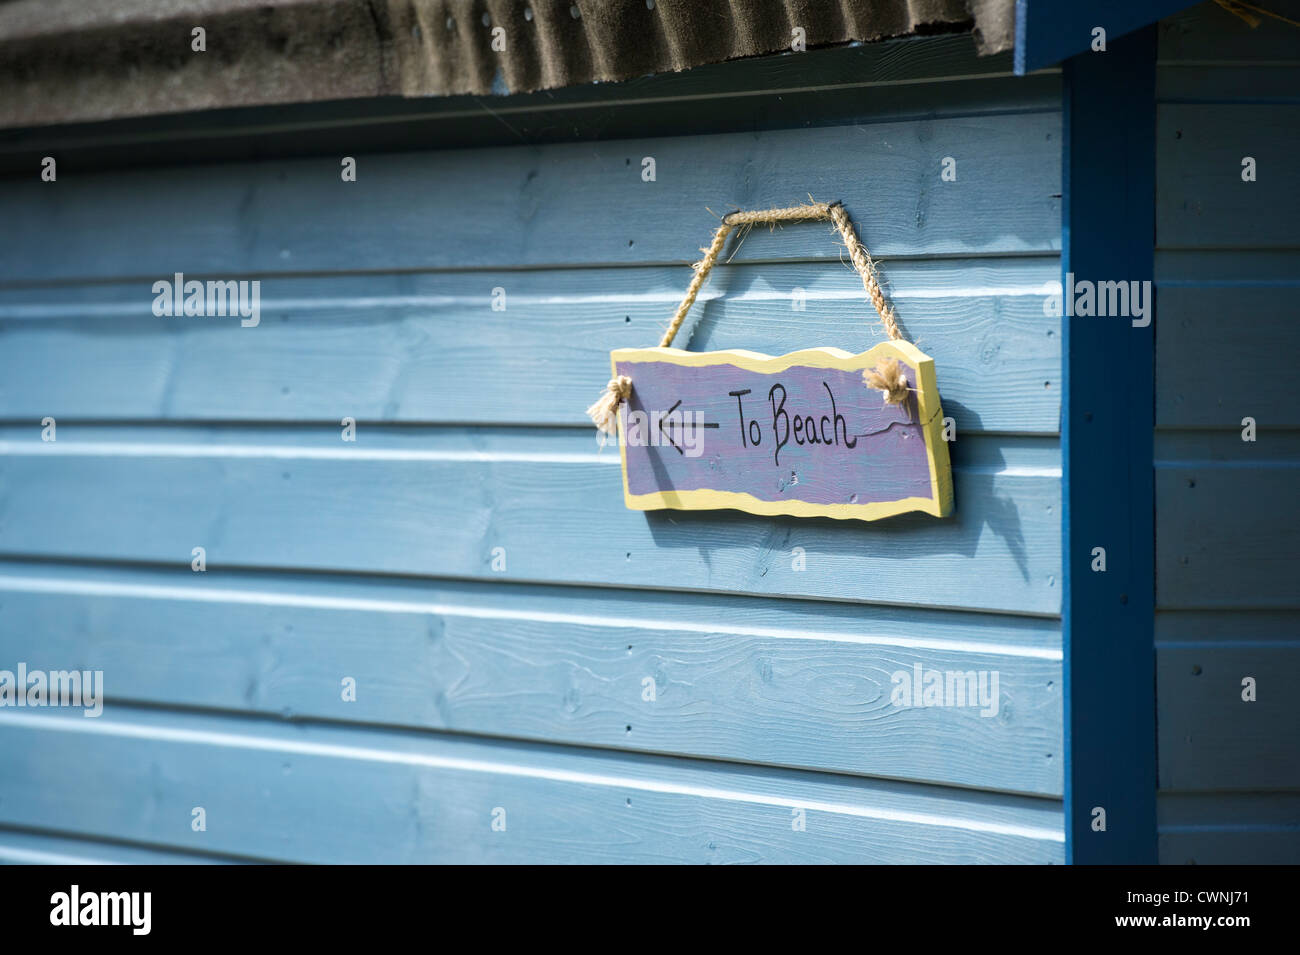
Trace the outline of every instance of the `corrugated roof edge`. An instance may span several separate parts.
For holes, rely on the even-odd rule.
[[[997,53],[1013,45],[1014,0],[103,0],[0,0],[0,127],[25,127],[225,108],[399,95],[408,97],[529,92],[684,70],[700,65],[797,49],[938,33],[973,32],[980,54]]]

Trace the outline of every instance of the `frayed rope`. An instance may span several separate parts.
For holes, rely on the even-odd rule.
[[[632,389],[632,379],[624,375],[619,375],[609,381],[601,397],[585,411],[602,434],[613,436],[617,435],[617,411],[621,403],[629,397]]]
[[[887,404],[898,405],[904,404],[909,396],[910,390],[899,361],[892,358],[885,358],[873,369],[868,369],[863,372],[863,379],[870,388],[881,391]]]

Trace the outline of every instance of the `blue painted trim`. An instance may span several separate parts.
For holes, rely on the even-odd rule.
[[[1087,3],[1076,3],[1069,0],[1016,0],[1015,16],[1014,71],[1019,75],[1059,63],[1074,55],[1091,51],[1092,31],[1099,26],[1105,28],[1108,45],[1125,35],[1195,4],[1184,0],[1093,0]]]
[[[1067,861],[1078,863],[1154,863],[1156,859],[1156,769],[1154,621],[1154,324],[1135,328],[1130,317],[1072,317],[1066,309],[1064,333],[1062,433],[1063,487],[1065,786]],[[1064,64],[1064,115],[1062,281],[1153,281],[1155,198],[1155,26],[1111,42],[1106,54],[1085,53]],[[1106,808],[1106,832],[1092,831],[1094,806]],[[1106,572],[1093,572],[1093,547],[1106,549]]]

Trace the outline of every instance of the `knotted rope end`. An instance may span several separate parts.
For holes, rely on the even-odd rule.
[[[863,371],[863,379],[870,388],[881,391],[887,404],[903,405],[908,398],[910,390],[900,362],[892,358],[886,358],[879,362],[876,367]]]
[[[621,403],[630,397],[632,381],[629,376],[619,375],[610,380],[600,398],[587,409],[586,413],[601,433],[611,436],[617,435],[617,411]]]

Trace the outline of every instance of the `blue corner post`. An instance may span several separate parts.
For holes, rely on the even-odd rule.
[[[1065,819],[1067,861],[1076,864],[1143,864],[1156,862],[1156,760],[1154,624],[1154,316],[1144,328],[1136,317],[1083,315],[1080,283],[1123,282],[1153,291],[1155,223],[1155,26],[1149,26],[1111,41],[1106,52],[1082,52],[1064,63],[1063,250],[1064,329],[1062,434],[1064,591]]]
[[[1085,3],[1066,0],[1016,0],[1013,61],[1014,72],[1019,75],[1064,61],[1068,58],[1091,48],[1098,38],[1097,30],[1103,31],[1108,43],[1187,7],[1195,6],[1195,0],[1089,0]]]

